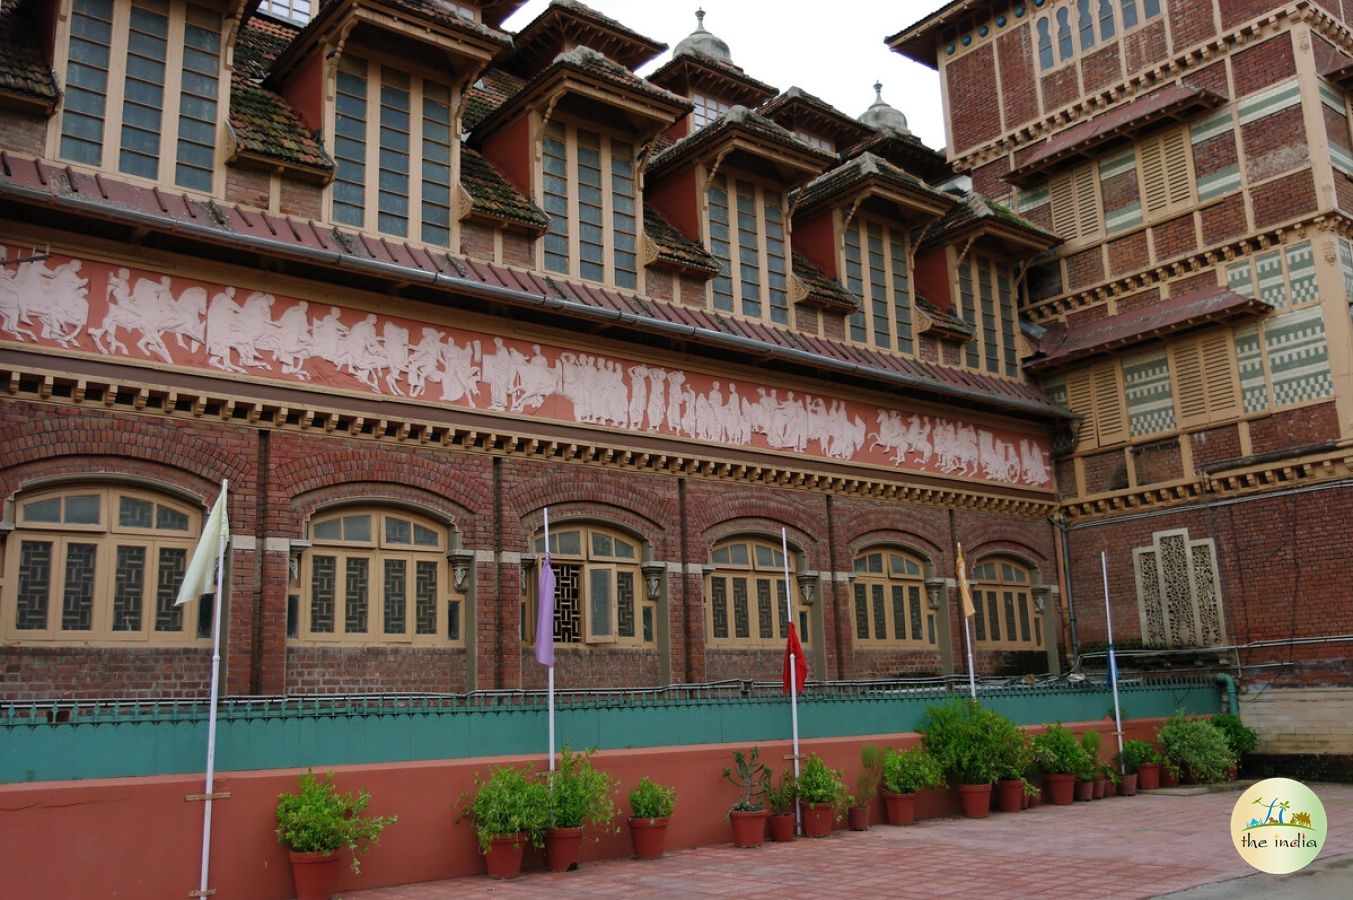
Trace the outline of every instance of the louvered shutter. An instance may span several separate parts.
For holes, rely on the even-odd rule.
[[[1079,449],[1086,450],[1098,447],[1096,419],[1094,408],[1094,393],[1090,371],[1080,371],[1066,376],[1067,407],[1082,418],[1079,430]]]
[[[1181,129],[1167,134],[1162,141],[1162,149],[1166,192],[1170,206],[1187,205],[1191,200],[1193,181],[1189,169],[1187,132]]]
[[[1175,129],[1166,134],[1138,145],[1138,157],[1144,210],[1149,218],[1191,202],[1193,186],[1189,162],[1189,148],[1187,132],[1182,129]]]
[[[1078,225],[1077,236],[1083,238],[1098,235],[1100,218],[1097,187],[1098,177],[1095,168],[1091,166],[1079,170],[1072,175],[1074,186]]]
[[[1076,213],[1075,193],[1071,176],[1062,176],[1052,181],[1049,186],[1054,231],[1064,239],[1071,240],[1077,238],[1078,221]]]
[[[1178,408],[1178,424],[1184,428],[1207,423],[1207,397],[1201,348],[1196,341],[1172,346],[1170,352],[1174,380],[1175,396]]]
[[[1092,373],[1094,400],[1099,446],[1105,446],[1126,440],[1127,435],[1127,425],[1122,392],[1120,388],[1118,373],[1118,364],[1114,362],[1101,365],[1095,368]]]
[[[1240,412],[1240,394],[1236,379],[1238,374],[1232,360],[1230,331],[1222,331],[1202,338],[1199,342],[1200,346],[1209,420],[1215,422],[1238,416]]]

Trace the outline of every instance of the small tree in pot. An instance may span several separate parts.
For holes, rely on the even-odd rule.
[[[498,878],[511,878],[519,874],[525,847],[528,842],[538,846],[542,844],[544,831],[549,823],[550,803],[547,785],[527,767],[500,766],[492,770],[488,780],[475,779],[476,790],[472,801],[461,798],[461,817],[468,816],[472,819],[481,851],[485,856],[489,875]]]
[[[753,747],[749,754],[739,749],[733,752],[734,766],[723,770],[724,778],[739,789],[739,797],[730,808],[726,817],[730,822],[734,845],[740,847],[758,847],[764,840],[766,816],[765,799],[771,787],[772,773],[768,766],[759,760],[759,747]]]
[[[1057,805],[1066,805],[1073,802],[1076,776],[1087,768],[1088,758],[1081,744],[1072,733],[1060,723],[1046,725],[1044,732],[1034,736],[1031,743],[1034,760],[1043,773],[1050,803]]]
[[[798,795],[803,804],[804,832],[807,837],[824,837],[830,834],[832,826],[847,795],[841,769],[830,769],[816,753],[810,753],[803,765],[797,780]]]
[[[593,748],[581,753],[573,753],[565,743],[555,772],[542,774],[549,796],[548,826],[544,836],[547,864],[551,871],[568,871],[577,867],[584,826],[590,826],[593,839],[599,839],[599,832],[614,832],[617,812],[613,795],[618,787],[618,779],[592,765]]]
[[[765,797],[769,812],[769,824],[772,840],[780,843],[794,840],[796,826],[795,805],[798,795],[797,781],[791,770],[787,770],[781,774],[778,785],[773,784],[768,787]]]
[[[650,859],[662,857],[665,846],[665,836],[668,822],[674,811],[677,794],[675,788],[655,782],[645,775],[628,795],[632,815],[629,820],[630,830],[636,858],[641,859]]]
[[[938,789],[946,787],[943,769],[931,754],[922,745],[901,751],[890,747],[885,756],[882,779],[885,807],[889,823],[895,825],[909,825],[915,822],[915,796],[921,789]]]
[[[851,830],[861,831],[868,830],[870,822],[870,805],[878,794],[881,781],[885,756],[884,751],[875,744],[864,744],[861,748],[861,768],[856,778],[854,793],[848,799],[848,820]]]
[[[371,801],[370,793],[361,790],[357,794],[337,792],[331,772],[322,780],[316,778],[311,770],[300,776],[298,793],[280,793],[276,808],[276,837],[289,848],[298,899],[326,898],[333,893],[337,877],[337,850],[349,848],[353,873],[360,873],[359,857],[378,841],[383,829],[397,821],[395,816],[363,816]]]

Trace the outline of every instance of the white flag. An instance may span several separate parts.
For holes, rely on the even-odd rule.
[[[226,490],[224,482],[221,492],[209,515],[177,596],[175,606],[199,599],[202,595],[215,592],[217,583],[214,578],[222,537],[229,534],[228,517],[226,511]]]

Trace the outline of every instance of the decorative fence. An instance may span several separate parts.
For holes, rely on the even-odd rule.
[[[223,699],[218,712],[217,767],[220,772],[544,753],[547,742],[547,700],[543,692],[478,692],[458,695],[305,696]],[[202,701],[89,701],[10,702],[0,708],[0,781],[13,782],[181,774],[203,771],[209,711]],[[789,699],[780,693],[780,683],[728,682],[641,690],[557,692],[556,739],[578,748],[610,749],[781,740],[791,737]],[[817,682],[798,701],[801,740],[916,731],[928,706],[968,692],[964,682]],[[977,692],[982,702],[1023,724],[1098,720],[1113,714],[1113,696],[1107,684],[1058,678],[1030,684],[1018,682],[981,683]],[[1217,687],[1210,676],[1118,684],[1124,719],[1163,717],[1181,709],[1191,714],[1212,714],[1222,709]]]

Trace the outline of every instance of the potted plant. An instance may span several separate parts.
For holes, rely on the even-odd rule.
[[[995,791],[998,810],[1005,812],[1016,812],[1024,808],[1026,804],[1024,773],[1031,763],[1031,751],[1028,735],[1012,721],[1006,719],[997,729],[998,753]]]
[[[488,874],[495,878],[513,878],[520,873],[525,846],[529,842],[539,847],[542,843],[543,834],[549,823],[550,803],[547,785],[527,767],[500,766],[492,770],[487,780],[475,779],[476,790],[472,802],[462,801],[462,817],[467,815],[472,819],[481,852],[485,855]]]
[[[759,760],[759,747],[754,746],[749,753],[739,750],[733,751],[734,766],[723,770],[724,778],[739,789],[739,797],[730,808],[726,816],[730,823],[734,845],[738,847],[757,847],[764,841],[767,813],[765,806],[765,798],[770,788],[772,776],[771,769]]]
[[[856,778],[855,789],[848,802],[848,823],[851,830],[860,831],[868,830],[870,822],[870,806],[879,789],[885,756],[883,750],[874,744],[866,744],[861,747],[861,769]]]
[[[585,825],[591,827],[593,839],[599,839],[597,832],[612,832],[617,811],[614,800],[614,793],[618,786],[618,779],[592,765],[593,748],[581,753],[572,753],[566,743],[562,750],[556,771],[542,774],[548,793],[548,824],[544,836],[547,865],[551,871],[558,872],[576,869]]]
[[[1126,741],[1119,755],[1119,760],[1124,770],[1122,785],[1124,795],[1131,796],[1138,789],[1155,789],[1159,787],[1160,765],[1160,755],[1151,743],[1136,739]],[[1129,776],[1133,778],[1131,785],[1132,793],[1128,792]]]
[[[670,817],[674,811],[677,793],[674,787],[658,783],[645,776],[638,783],[628,796],[631,812],[629,823],[635,856],[639,859],[653,859],[662,857],[665,847],[665,836]]]
[[[1093,729],[1082,734],[1081,741],[1085,754],[1084,768],[1078,773],[1077,800],[1087,800],[1103,798],[1104,786],[1103,776],[1098,762],[1101,740],[1099,732]]]
[[[772,841],[785,842],[794,840],[796,827],[795,804],[797,797],[797,782],[791,770],[786,770],[780,777],[779,783],[769,785],[766,791],[765,800],[769,810],[769,825]]]
[[[943,769],[934,757],[922,745],[901,751],[890,748],[885,755],[882,778],[885,808],[889,823],[895,825],[909,825],[915,822],[915,797],[921,789],[940,789],[946,786]]]
[[[395,823],[398,817],[364,816],[371,800],[370,793],[361,790],[357,794],[337,792],[331,772],[322,780],[316,778],[311,770],[300,776],[298,793],[280,793],[276,807],[276,836],[289,850],[297,896],[301,900],[329,897],[336,889],[338,851],[345,847],[350,851],[352,871],[360,874],[360,858],[379,838],[384,828]]]
[[[1034,736],[1031,742],[1032,754],[1037,765],[1043,773],[1049,802],[1055,805],[1069,805],[1073,800],[1077,774],[1085,768],[1085,752],[1081,744],[1071,732],[1059,722],[1045,727],[1043,732]]]
[[[1159,736],[1166,764],[1199,784],[1226,780],[1227,772],[1237,763],[1225,735],[1208,721],[1187,718],[1177,713],[1160,728]]]
[[[971,699],[956,699],[947,703],[928,707],[921,730],[927,748],[936,758],[947,775],[958,784],[965,815],[975,818],[984,818],[989,814],[992,783],[1006,770],[1002,760],[1011,740],[1010,731],[1019,729],[1011,720]]]
[[[803,805],[804,834],[809,837],[824,837],[830,834],[840,806],[846,797],[846,790],[841,770],[828,768],[816,753],[810,753],[803,765],[797,780],[798,795]]]
[[[1237,765],[1229,774],[1232,779],[1238,774],[1236,770],[1247,755],[1257,748],[1259,736],[1257,731],[1245,725],[1239,716],[1231,713],[1218,713],[1210,719],[1211,724],[1223,733]]]

